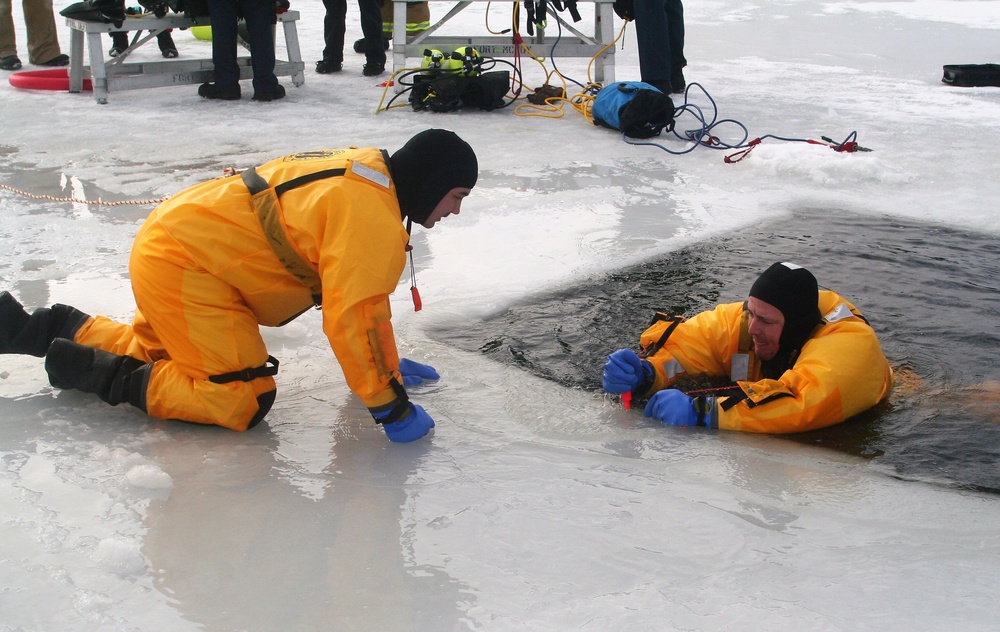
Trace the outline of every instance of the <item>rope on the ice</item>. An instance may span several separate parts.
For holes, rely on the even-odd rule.
[[[627,143],[635,145],[653,145],[671,154],[678,155],[689,153],[700,147],[738,151],[725,157],[725,162],[729,164],[738,162],[744,158],[765,139],[769,138],[787,142],[802,142],[810,144],[825,145],[838,152],[848,153],[859,152],[869,152],[873,150],[861,146],[856,142],[857,132],[853,130],[844,141],[838,143],[826,136],[822,136],[822,141],[805,138],[790,138],[767,134],[748,141],[749,133],[748,128],[742,123],[734,119],[725,119],[717,120],[718,108],[714,100],[704,87],[695,81],[687,85],[684,94],[684,103],[675,109],[675,120],[685,113],[692,115],[701,126],[681,132],[675,127],[673,134],[681,140],[693,143],[684,150],[674,150],[652,141],[639,140],[627,137],[623,132],[622,137]],[[717,128],[726,124],[734,126],[743,134],[737,142],[724,142],[717,133]],[[710,103],[711,119],[706,114],[706,110],[690,101],[689,96],[693,88],[700,90]]]
[[[100,200],[89,200],[77,198],[35,194],[0,183],[0,189],[7,190],[19,195],[33,199],[50,201],[64,203],[72,203],[99,206],[106,206],[110,207],[128,205],[150,205],[159,204],[168,198],[151,199],[145,200],[127,200],[111,202]]]
[[[169,197],[141,200],[125,200],[113,202],[109,202],[101,200],[89,200],[76,198],[34,194],[11,186],[0,183],[0,189],[7,190],[19,195],[33,199],[44,200],[65,203],[72,203],[96,206],[105,206],[110,207],[128,205],[155,205],[166,201]],[[218,178],[224,178],[239,174],[243,170],[231,166],[223,169],[222,175]]]

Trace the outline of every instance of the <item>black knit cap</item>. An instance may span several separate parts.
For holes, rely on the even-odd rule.
[[[478,180],[478,163],[476,155],[470,145],[453,132],[440,129],[428,129],[415,135],[390,157],[392,174],[402,214],[417,223],[422,224],[448,192],[455,188],[473,188]]]
[[[785,318],[785,325],[782,331],[779,343],[782,350],[786,353],[801,348],[813,330],[823,320],[818,305],[818,284],[813,274],[806,269],[793,263],[781,262],[772,265],[760,275],[751,288],[749,295],[773,306],[782,312]]]

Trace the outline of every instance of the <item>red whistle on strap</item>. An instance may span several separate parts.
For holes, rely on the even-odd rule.
[[[632,393],[628,391],[621,394],[621,400],[625,410],[631,410]]]
[[[414,311],[417,312],[421,311],[422,307],[422,302],[417,288],[415,285],[410,287],[413,302],[414,306]]]

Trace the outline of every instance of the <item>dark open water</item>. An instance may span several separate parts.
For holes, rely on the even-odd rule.
[[[1000,493],[1000,371],[996,359],[1000,346],[1000,240],[994,236],[893,218],[864,216],[805,208],[791,218],[755,226],[681,250],[666,257],[600,277],[582,279],[578,285],[532,297],[481,322],[453,324],[434,332],[433,336],[567,386],[599,392],[601,368],[607,354],[620,347],[634,347],[655,309],[689,316],[720,303],[742,300],[758,273],[775,261],[788,260],[807,266],[822,286],[839,292],[858,306],[878,333],[885,352],[897,374],[897,385],[887,402],[843,424],[818,431],[775,438],[814,444],[868,459],[876,467],[903,478]]]

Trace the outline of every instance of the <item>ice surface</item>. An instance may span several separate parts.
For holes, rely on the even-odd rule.
[[[0,182],[39,195],[125,201],[165,197],[193,183],[294,151],[355,144],[395,149],[415,132],[431,126],[451,128],[475,145],[482,179],[460,215],[413,237],[424,311],[414,314],[404,284],[392,303],[401,353],[437,367],[443,379],[412,391],[438,422],[432,437],[411,445],[390,445],[345,384],[313,313],[264,335],[281,364],[278,400],[266,424],[246,434],[146,419],[125,407],[111,409],[83,394],[51,390],[38,359],[4,356],[0,372],[0,630],[899,630],[994,630],[1000,611],[995,596],[1000,570],[997,498],[889,478],[844,455],[763,437],[659,427],[599,396],[565,388],[445,345],[425,333],[431,328],[479,317],[520,298],[805,207],[914,218],[1000,233],[994,201],[1000,192],[1000,88],[949,88],[940,83],[943,64],[997,62],[997,2],[688,2],[687,79],[705,85],[723,117],[739,120],[756,136],[844,139],[852,130],[872,153],[838,154],[823,146],[767,140],[736,166],[723,163],[724,151],[700,149],[683,156],[626,144],[614,132],[590,126],[572,111],[558,120],[514,116],[514,112],[434,114],[401,109],[374,114],[382,90],[360,73],[363,59],[348,50],[344,73],[324,77],[310,71],[322,50],[322,4],[310,0],[295,5],[308,81],[277,103],[208,103],[190,86],[121,92],[99,107],[88,94],[22,91],[0,84]],[[61,302],[126,320],[133,309],[126,271],[131,238],[150,206],[94,206],[33,199],[0,190],[0,281],[31,308]],[[618,54],[618,79],[639,79],[631,27]],[[182,57],[208,57],[211,45],[175,31]],[[482,34],[485,2],[464,12],[456,28]],[[583,81],[586,65],[557,56],[560,71]],[[28,61],[20,5],[14,4],[19,53]],[[525,83],[539,86],[545,77],[534,62],[525,65]],[[350,8],[347,42],[361,35],[356,11]],[[491,25],[510,10],[491,5]],[[449,3],[431,3],[434,16],[448,11]],[[69,30],[60,25],[62,49],[69,49]],[[826,260],[808,263],[821,277]]]

